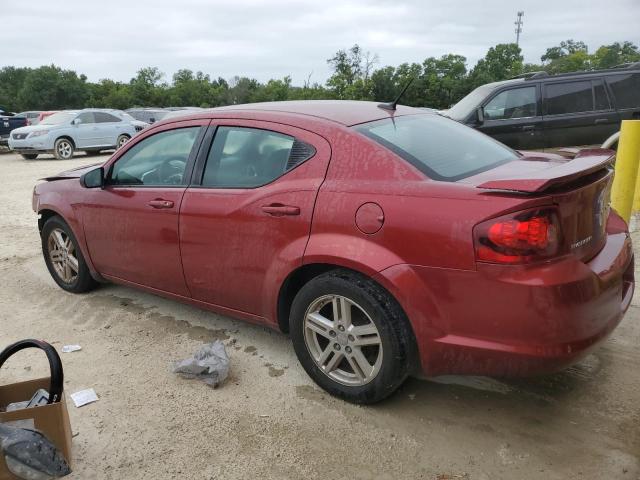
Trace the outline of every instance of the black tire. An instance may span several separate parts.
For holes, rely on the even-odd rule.
[[[348,270],[336,269],[321,275],[308,282],[297,294],[292,305],[290,317],[290,328],[294,349],[301,364],[310,377],[322,388],[332,395],[356,404],[370,404],[378,402],[389,396],[404,382],[411,370],[415,342],[408,319],[395,299],[377,283],[365,276]],[[347,299],[352,302],[369,317],[366,321],[374,323],[381,343],[382,360],[376,374],[363,385],[347,385],[332,378],[319,367],[307,346],[305,334],[305,317],[310,308],[322,298],[336,295]],[[336,368],[337,371],[350,369],[356,373],[347,357],[347,346],[342,346],[344,363],[340,362]],[[327,348],[335,341],[329,338]],[[346,335],[344,329],[337,337]],[[340,349],[337,345],[333,344],[334,349]],[[335,337],[336,332],[329,332]]]
[[[125,134],[122,134],[118,136],[116,144],[116,150],[121,148],[123,146],[129,141],[131,137],[129,135]]]
[[[62,137],[56,140],[54,144],[54,155],[56,159],[61,160],[68,160],[72,158],[74,154],[75,148],[73,143],[70,139]]]
[[[38,154],[21,154],[22,157],[27,160],[33,160],[37,158],[38,156]]]
[[[70,228],[60,216],[53,216],[46,221],[42,229],[41,236],[42,249],[45,262],[50,273],[56,283],[64,290],[74,293],[83,293],[93,289],[98,285],[91,275],[81,251],[78,246],[78,242]],[[68,238],[73,246],[73,254],[77,261],[78,270],[74,278],[69,281],[65,281],[54,265],[54,263],[49,245],[50,238],[55,231],[62,232],[64,237]],[[52,238],[51,241],[56,241]]]

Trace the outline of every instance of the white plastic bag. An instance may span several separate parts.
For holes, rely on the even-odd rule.
[[[196,378],[215,388],[222,384],[227,377],[229,372],[229,359],[224,345],[219,339],[211,344],[204,345],[189,358],[176,363],[174,366],[173,372],[178,374],[185,378],[191,379]]]

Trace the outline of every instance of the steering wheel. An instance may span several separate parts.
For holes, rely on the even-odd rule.
[[[182,181],[186,165],[185,161],[178,159],[171,159],[162,163],[157,170],[160,183],[168,185],[179,185]]]

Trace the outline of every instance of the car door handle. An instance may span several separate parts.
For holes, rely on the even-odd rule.
[[[521,127],[522,131],[533,131],[535,128],[535,126],[533,125],[526,125]]]
[[[291,206],[280,204],[271,204],[269,205],[265,205],[261,207],[262,211],[270,215],[275,216],[282,216],[286,215],[291,216],[295,216],[300,214],[300,208],[296,206]]]
[[[601,119],[596,119],[595,122],[596,125],[608,123],[608,119],[604,118],[599,118]]]
[[[148,206],[158,209],[166,209],[173,208],[174,204],[174,202],[169,200],[160,199],[156,199],[148,202]]]

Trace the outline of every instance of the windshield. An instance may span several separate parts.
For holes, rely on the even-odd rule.
[[[47,117],[38,124],[40,125],[57,125],[70,122],[77,116],[77,112],[59,112]]]
[[[356,130],[391,150],[410,163],[434,180],[453,181],[468,177],[510,161],[518,159],[518,154],[504,145],[479,132],[456,121],[433,114],[425,114],[380,120],[356,126]]]
[[[495,85],[484,85],[477,88],[471,92],[452,107],[444,114],[449,117],[455,119],[453,120],[463,121],[467,119],[471,113],[479,107],[484,99],[496,88]]]

